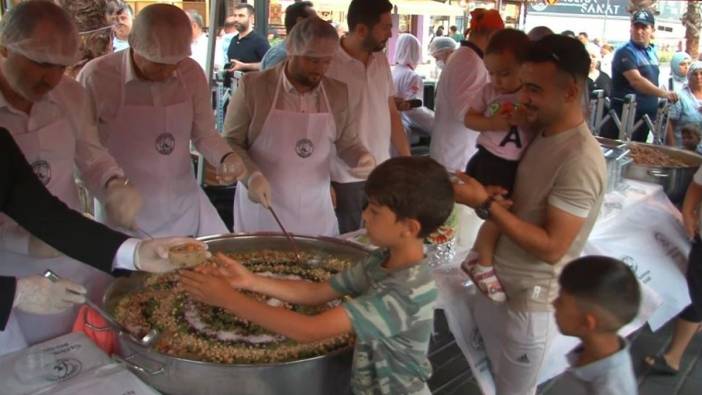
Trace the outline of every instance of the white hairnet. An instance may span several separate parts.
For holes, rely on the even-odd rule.
[[[691,63],[688,69],[688,73],[687,74],[688,78],[689,78],[697,71],[702,69],[702,61],[695,61]]]
[[[414,68],[421,62],[421,47],[417,38],[411,34],[404,33],[399,35],[396,45],[395,58],[394,64],[406,65]]]
[[[66,66],[73,65],[77,61],[79,43],[77,29],[70,16],[60,7],[49,0],[21,2],[6,13],[0,23],[0,44],[10,50],[18,53],[35,62]]]
[[[310,16],[296,23],[286,39],[286,49],[289,56],[327,57],[335,54],[339,47],[339,39],[335,28],[329,23],[315,16]]]
[[[167,4],[153,4],[144,8],[136,17],[133,22],[133,26],[128,39],[131,48],[141,56],[154,63],[175,64],[191,55],[192,32],[190,20],[184,11],[177,7]]]
[[[457,45],[456,41],[449,37],[435,37],[430,44],[429,49],[431,55],[435,56],[441,52],[450,50],[451,51],[455,50]]]

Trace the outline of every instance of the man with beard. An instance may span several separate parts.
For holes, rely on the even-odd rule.
[[[335,55],[328,72],[328,76],[345,83],[349,91],[349,111],[359,122],[359,137],[364,146],[367,147],[379,164],[390,158],[391,152],[391,143],[397,155],[410,156],[409,144],[394,99],[395,90],[390,67],[383,50],[392,34],[392,24],[391,13],[393,6],[388,0],[352,0],[347,13],[349,33],[341,39],[340,48]],[[346,163],[335,156],[332,160],[332,179],[337,198],[337,214],[341,234],[360,229],[361,215],[364,205],[364,180],[353,175]]]
[[[271,48],[266,38],[253,31],[254,17],[255,10],[251,4],[241,3],[234,6],[234,26],[239,33],[232,38],[227,54],[230,63],[227,71],[257,71],[261,69],[261,62],[266,52]]]
[[[314,16],[297,23],[286,40],[287,61],[269,70],[245,75],[232,99],[225,121],[224,134],[231,146],[244,160],[249,175],[246,181],[237,185],[234,207],[234,232],[278,231],[278,226],[268,209],[272,207],[291,233],[333,236],[338,234],[338,226],[329,192],[330,176],[329,162],[332,157],[332,146],[354,176],[364,180],[375,166],[374,158],[359,141],[357,133],[357,117],[350,110],[348,89],[343,83],[324,77],[339,46],[336,30],[328,23]]]
[[[481,218],[492,221],[502,232],[494,254],[495,269],[507,295],[507,303],[497,304],[480,295],[474,305],[475,320],[483,337],[492,366],[498,394],[535,394],[538,377],[556,332],[552,304],[558,294],[558,275],[565,264],[579,256],[598,215],[604,193],[606,167],[599,145],[588,128],[582,110],[590,59],[584,47],[574,39],[559,35],[550,35],[533,43],[520,72],[523,85],[519,100],[533,129],[539,131],[520,162],[512,198],[514,203],[511,210],[496,202],[475,179],[459,174],[460,182],[454,185],[457,202],[473,207]]]

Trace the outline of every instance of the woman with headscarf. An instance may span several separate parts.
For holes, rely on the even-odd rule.
[[[411,108],[407,101],[414,100],[419,100],[423,101],[424,95],[424,85],[422,77],[415,71],[416,67],[420,63],[422,56],[420,44],[416,37],[411,34],[401,34],[398,38],[396,46],[395,59],[392,69],[393,82],[395,86],[398,105],[398,110],[400,108],[403,125],[408,133],[417,132],[421,134],[428,135],[432,129],[434,118],[434,112],[423,106]]]
[[[670,107],[669,114],[669,122],[666,135],[666,143],[671,146],[682,147],[682,139],[681,132],[684,125],[691,124],[702,125],[702,61],[696,61],[690,65],[688,69],[686,83],[683,88],[677,91],[679,100]]]
[[[603,90],[605,97],[610,97],[612,86],[612,81],[609,75],[600,70],[601,56],[599,48],[592,46],[585,46],[590,56],[590,68],[588,76],[588,89],[591,99],[593,95],[594,90]]]
[[[684,52],[676,52],[671,59],[671,74],[669,80],[669,90],[676,92],[684,88],[684,87],[687,82],[687,74],[691,59],[690,55]]]

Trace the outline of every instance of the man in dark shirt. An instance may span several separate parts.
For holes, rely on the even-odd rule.
[[[253,31],[254,15],[254,8],[251,4],[241,3],[235,6],[235,10],[233,15],[235,19],[235,27],[238,32],[232,39],[227,53],[230,64],[228,71],[257,71],[261,69],[261,61],[265,54],[270,48],[266,38]]]
[[[621,47],[615,52],[612,64],[612,105],[617,114],[621,115],[625,96],[629,94],[636,94],[637,108],[635,119],[635,124],[646,114],[653,120],[655,119],[659,98],[664,98],[674,102],[678,99],[675,93],[666,91],[658,86],[659,70],[659,63],[655,48],[651,41],[654,30],[655,22],[653,14],[647,10],[637,10],[632,17],[630,32],[630,41]],[[645,141],[648,137],[648,127],[644,124],[632,132],[633,141]],[[602,137],[619,138],[619,130],[611,123],[601,133]]]

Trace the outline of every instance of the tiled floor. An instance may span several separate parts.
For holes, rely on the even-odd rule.
[[[669,324],[654,334],[647,327],[640,331],[630,338],[632,344],[631,353],[639,383],[639,395],[702,395],[702,334],[696,336],[687,351],[681,367],[681,372],[676,376],[663,376],[651,374],[642,361],[643,356],[657,353],[664,349],[670,340],[673,325]],[[434,395],[477,395],[481,393],[470,372],[468,364],[448,329],[444,316],[441,312],[437,312],[435,323],[436,333],[431,342],[429,356],[434,368],[434,374],[428,383]],[[539,388],[539,393],[543,395],[569,395],[568,385],[557,377]]]

